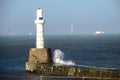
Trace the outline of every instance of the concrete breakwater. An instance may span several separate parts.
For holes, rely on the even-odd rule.
[[[48,75],[46,76],[67,76],[79,78],[84,77],[96,78],[103,79],[119,79],[120,77],[120,72],[116,71],[105,70],[101,70],[90,68],[77,67],[73,66],[65,66],[50,64],[40,64],[42,63],[38,64],[40,63],[36,64],[37,65],[33,67],[35,68],[34,72],[44,76]]]
[[[40,75],[45,76],[54,76],[58,77],[56,76],[67,77],[81,78],[85,77],[83,78],[91,78],[95,80],[95,79],[99,79],[99,80],[103,79],[107,80],[105,79],[114,80],[119,80],[120,78],[120,72],[118,71],[109,70],[105,70],[94,68],[83,67],[77,66],[57,65],[53,63],[51,55],[51,50],[49,48],[45,48],[41,49],[31,48],[29,54],[29,58],[27,63],[26,61],[26,71],[30,72],[34,72]]]

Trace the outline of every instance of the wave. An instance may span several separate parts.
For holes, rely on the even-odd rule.
[[[58,65],[66,65],[70,66],[68,65],[79,67],[89,68],[93,68],[101,70],[119,70],[117,68],[105,67],[92,66],[86,65],[80,65],[74,64],[76,63],[71,60],[64,60],[64,54],[60,49],[56,49],[55,51],[54,49],[54,53],[53,62]]]
[[[54,55],[53,60],[55,64],[64,65],[75,65],[75,63],[73,61],[69,60],[65,61],[64,58],[64,54],[60,49],[56,49],[55,51],[54,49]]]

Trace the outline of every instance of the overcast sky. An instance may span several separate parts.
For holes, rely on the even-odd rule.
[[[70,25],[72,24],[74,28],[73,31],[74,34],[93,34],[95,31],[100,30],[104,31],[106,34],[111,33],[120,33],[120,0],[0,0],[0,35],[14,34],[15,35],[26,35],[30,33],[35,34],[36,28],[34,21],[36,18],[36,11],[39,7],[43,9],[43,16],[45,20],[45,26],[44,24],[45,33],[46,35],[53,34],[70,34]]]

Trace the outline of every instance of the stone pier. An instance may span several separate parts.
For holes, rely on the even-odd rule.
[[[112,79],[118,78],[119,80],[120,76],[120,72],[116,71],[102,70],[95,69],[91,68],[81,68],[83,67],[79,68],[81,67],[69,66],[63,66],[51,64],[37,64],[36,67],[36,73],[38,73],[42,75],[46,75],[57,76],[70,76],[78,78],[83,77],[92,77],[99,78],[110,79],[114,78]]]

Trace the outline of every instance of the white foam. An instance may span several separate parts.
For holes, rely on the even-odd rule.
[[[74,62],[70,60],[66,61],[64,59],[64,54],[60,49],[56,49],[54,52],[54,55],[53,60],[55,64],[66,65],[75,65],[75,63]]]

